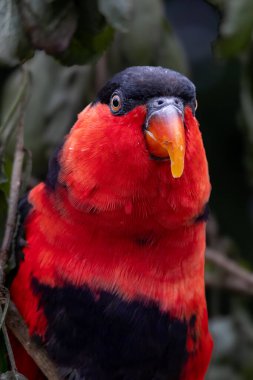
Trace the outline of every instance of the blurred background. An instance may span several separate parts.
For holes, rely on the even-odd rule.
[[[87,1],[54,0],[45,2],[40,0],[0,0],[0,240],[3,235],[16,130],[20,107],[24,107],[25,139],[26,154],[23,178],[23,191],[46,177],[48,159],[75,121],[79,111],[93,99],[98,89],[115,72],[132,65],[159,65],[177,70],[188,76],[197,85],[198,115],[208,158],[212,185],[211,216],[208,225],[208,247],[217,250],[249,270],[253,269],[253,0],[247,0],[137,0],[105,0]],[[215,349],[207,380],[253,380],[253,289],[240,291],[224,280],[226,272],[208,262],[206,276],[210,326],[215,342]]]

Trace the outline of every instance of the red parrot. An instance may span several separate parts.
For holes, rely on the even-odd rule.
[[[198,122],[195,117],[196,99],[195,86],[184,76],[174,71],[159,67],[138,66],[128,68],[114,76],[99,92],[96,99],[81,112],[75,124],[50,162],[46,180],[33,188],[21,205],[26,246],[22,248],[22,255],[17,274],[11,286],[11,296],[27,324],[31,336],[45,348],[59,370],[60,378],[94,380],[203,380],[209,363],[213,344],[209,333],[204,281],[204,260],[207,207],[210,191],[208,167]],[[19,367],[27,374],[20,356],[16,354]],[[28,375],[29,380],[40,378],[38,374]]]

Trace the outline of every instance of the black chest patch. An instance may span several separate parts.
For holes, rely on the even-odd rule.
[[[65,143],[63,143],[59,145],[55,150],[49,161],[48,170],[45,182],[46,186],[48,190],[54,191],[58,182],[58,177],[60,169],[59,156],[61,151],[64,144]]]
[[[32,206],[28,200],[28,194],[25,194],[19,201],[18,205],[18,209],[16,217],[16,222],[14,234],[11,247],[11,254],[9,260],[9,268],[11,268],[10,272],[7,275],[6,284],[9,288],[18,270],[20,262],[24,260],[23,250],[26,245],[25,226],[26,219],[28,215],[32,208]]]
[[[208,221],[210,210],[208,202],[204,207],[203,211],[195,218],[195,223],[206,222]]]
[[[87,287],[77,288],[69,284],[60,288],[53,288],[41,284],[34,277],[32,284],[34,291],[40,298],[39,307],[44,309],[48,324],[45,339],[45,344],[50,356],[66,374],[71,371],[69,378],[91,380],[179,380],[181,371],[188,357],[186,348],[187,330],[188,326],[186,322],[171,317],[167,314],[161,312],[156,304],[137,301],[128,302],[124,301],[118,296],[105,291],[93,292]]]

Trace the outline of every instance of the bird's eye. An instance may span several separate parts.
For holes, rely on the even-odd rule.
[[[122,107],[122,102],[120,96],[117,94],[116,94],[112,96],[110,103],[110,107],[113,113],[117,113]]]
[[[196,99],[195,104],[195,111],[196,111],[198,107],[198,103]]]

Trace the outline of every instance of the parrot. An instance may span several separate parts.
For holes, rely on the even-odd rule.
[[[208,217],[208,203],[211,189],[207,160],[198,121],[195,116],[197,105],[195,85],[184,75],[168,68],[149,66],[133,66],[115,74],[98,92],[94,100],[81,111],[74,125],[50,160],[46,179],[32,189],[20,202],[21,227],[20,232],[26,243],[19,247],[19,264],[10,288],[11,297],[28,326],[30,337],[45,350],[57,369],[60,379],[93,380],[203,380],[208,368],[214,343],[209,332],[204,275],[206,236],[206,224]],[[43,378],[38,372],[31,370],[34,364],[21,354],[21,348],[14,349],[18,367],[31,380]]]

